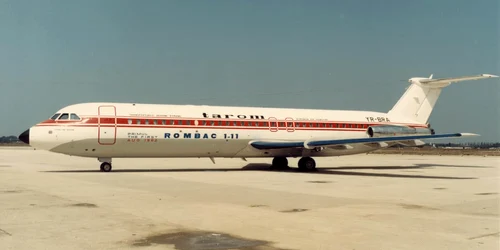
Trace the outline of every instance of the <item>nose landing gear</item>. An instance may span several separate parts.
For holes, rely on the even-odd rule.
[[[103,162],[100,166],[100,170],[103,172],[110,172],[112,170],[112,166],[111,163],[105,162]]]
[[[110,172],[112,169],[111,158],[99,158],[97,159],[101,162],[100,169],[101,172]]]

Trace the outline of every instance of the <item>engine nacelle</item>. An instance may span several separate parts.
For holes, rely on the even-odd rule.
[[[430,128],[414,128],[406,126],[394,125],[381,125],[377,126],[372,126],[368,127],[367,132],[367,134],[371,137],[382,137],[397,136],[420,135],[430,135],[435,134],[434,130]]]

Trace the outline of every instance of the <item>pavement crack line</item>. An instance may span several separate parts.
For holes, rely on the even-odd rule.
[[[485,234],[473,237],[470,237],[469,240],[471,240],[481,238],[492,236],[499,235],[500,233],[500,232],[494,232],[496,233]]]
[[[0,233],[3,233],[7,235],[11,236],[13,235],[4,230],[0,228]]]

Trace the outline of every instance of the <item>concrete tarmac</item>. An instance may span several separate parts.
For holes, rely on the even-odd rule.
[[[19,147],[12,148],[2,147],[0,151],[0,249],[196,249],[242,249],[265,250],[292,249],[399,249],[500,249],[499,196],[500,157],[451,156],[360,155],[316,159],[319,170],[313,173],[302,173],[295,170],[298,159],[288,159],[292,169],[283,171],[271,171],[267,169],[271,159],[216,159],[215,165],[208,159],[113,159],[113,172],[106,173],[98,171],[99,164],[96,159],[73,157]]]

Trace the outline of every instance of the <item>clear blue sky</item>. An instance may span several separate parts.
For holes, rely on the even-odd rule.
[[[500,7],[498,0],[465,1],[461,0],[387,1],[295,1],[291,0],[273,1],[167,1],[87,0],[83,1],[13,0],[0,0],[0,68],[1,110],[0,135],[18,134],[54,113],[57,109],[73,103],[99,101],[280,107],[388,111],[404,92],[408,78],[418,76],[446,77],[486,73],[499,74]],[[445,89],[431,117],[431,123],[438,132],[476,132],[483,136],[473,140],[500,141],[500,83],[498,79],[458,83]]]

